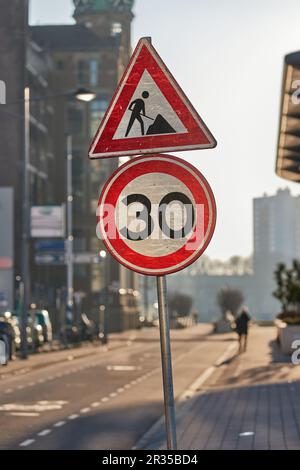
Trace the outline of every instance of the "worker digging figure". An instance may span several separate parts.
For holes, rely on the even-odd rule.
[[[143,120],[141,116],[145,116],[145,103],[143,99],[139,98],[130,103],[130,105],[128,109],[132,112],[126,132],[125,137],[127,137],[136,119],[140,123],[141,129],[141,133],[144,137],[145,133],[144,124]],[[150,96],[148,91],[144,91],[142,94],[142,98],[146,99]]]

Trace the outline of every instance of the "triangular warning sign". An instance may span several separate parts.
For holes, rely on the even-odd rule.
[[[184,150],[211,148],[216,146],[216,141],[179,86],[148,39],[143,37],[138,44],[94,139],[89,151],[89,158],[101,158]]]

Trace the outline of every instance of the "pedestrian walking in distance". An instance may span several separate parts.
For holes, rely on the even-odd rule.
[[[247,347],[248,329],[248,325],[251,318],[250,317],[247,307],[243,307],[239,316],[237,317],[236,322],[236,331],[239,337],[239,353],[245,352]]]
[[[133,101],[132,101],[128,109],[132,112],[126,132],[125,137],[127,137],[133,125],[136,120],[140,123],[141,129],[141,133],[144,137],[145,132],[144,128],[144,124],[143,120],[141,116],[145,116],[145,103],[143,99],[139,98]],[[144,91],[141,96],[145,99],[146,99],[150,96],[149,95],[148,91]]]

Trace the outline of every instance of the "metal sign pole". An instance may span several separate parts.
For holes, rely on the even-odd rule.
[[[174,398],[172,368],[170,337],[169,318],[167,300],[167,291],[166,276],[157,276],[157,288],[159,312],[160,338],[163,381],[163,382],[165,417],[167,440],[167,446],[168,450],[177,450],[176,427],[175,409]]]

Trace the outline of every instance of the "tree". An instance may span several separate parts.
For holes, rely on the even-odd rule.
[[[240,274],[241,270],[241,266],[243,261],[243,258],[239,256],[232,256],[229,260],[229,265],[231,269],[231,271],[233,275],[237,275]]]
[[[224,287],[218,292],[217,297],[217,301],[222,313],[223,317],[225,317],[226,311],[230,311],[235,317],[244,300],[244,297],[242,292],[238,289],[228,287]]]
[[[171,318],[188,316],[190,313],[193,303],[193,298],[188,295],[174,292],[170,294],[169,299],[169,306],[170,316]]]
[[[291,268],[287,268],[286,263],[279,263],[274,273],[275,281],[276,279],[277,286],[276,290],[273,292],[273,296],[279,300],[281,304],[283,313],[292,310],[299,312],[300,310],[300,261],[294,260],[292,264]]]

